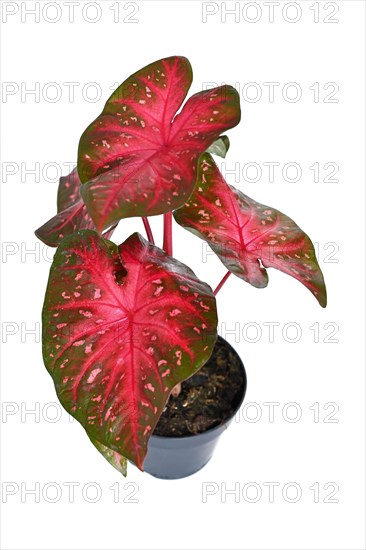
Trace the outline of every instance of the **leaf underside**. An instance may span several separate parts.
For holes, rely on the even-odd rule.
[[[183,205],[188,199],[195,185],[198,158],[224,131],[237,125],[240,119],[239,95],[234,88],[227,85],[197,93],[186,102],[180,113],[176,114],[186,96],[192,81],[192,70],[189,61],[183,57],[174,56],[157,61],[138,71],[121,84],[108,100],[101,115],[87,128],[80,139],[78,157],[78,172],[82,182],[81,193],[89,213],[99,231],[125,217],[158,215],[169,212]]]
[[[268,285],[268,275],[265,268],[273,267],[295,278],[311,291],[322,307],[326,307],[326,290],[323,276],[317,261],[311,240],[290,218],[275,209],[256,202],[228,184],[224,179],[210,154],[206,153],[201,157],[198,170],[197,184],[188,202],[174,213],[175,218],[178,223],[207,242],[229,271],[256,287],[262,288]]]
[[[44,362],[54,381],[58,397],[63,405],[84,427],[90,437],[109,449],[132,461],[141,469],[147,450],[147,443],[165,406],[171,390],[176,384],[194,374],[210,357],[216,338],[217,319],[215,298],[210,287],[199,280],[189,268],[170,257],[135,233],[119,246],[100,237],[93,231],[82,231],[62,241],[56,252],[50,274],[43,311],[43,350]]]
[[[230,147],[230,142],[229,138],[225,135],[219,137],[216,141],[209,146],[206,152],[220,157],[225,158],[228,151]]]

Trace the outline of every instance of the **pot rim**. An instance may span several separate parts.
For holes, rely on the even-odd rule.
[[[232,351],[236,355],[238,359],[244,375],[242,396],[237,406],[230,417],[229,417],[222,423],[218,425],[196,434],[191,434],[183,436],[168,436],[154,435],[154,432],[151,436],[151,439],[154,438],[154,440],[172,440],[170,441],[179,440],[190,439],[196,437],[201,436],[210,432],[218,431],[223,428],[233,419],[243,403],[246,394],[247,388],[247,379],[246,370],[243,362],[237,351],[233,347],[230,343],[219,335],[217,335],[217,340],[221,340],[225,342],[230,351]]]

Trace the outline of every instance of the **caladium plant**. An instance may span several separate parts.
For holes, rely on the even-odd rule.
[[[226,156],[230,139],[220,134],[240,123],[239,94],[230,86],[223,86],[195,94],[181,107],[192,81],[191,65],[186,58],[174,56],[150,64],[127,79],[109,98],[100,116],[85,130],[80,139],[77,168],[60,180],[57,205],[58,214],[35,232],[46,244],[58,247],[51,268],[43,309],[43,355],[45,364],[54,381],[58,396],[65,409],[81,423],[92,442],[111,464],[125,475],[127,459],[142,469],[150,438],[168,400],[179,391],[180,383],[196,373],[210,358],[217,336],[216,295],[231,273],[260,289],[268,284],[267,268],[274,267],[297,279],[312,292],[322,307],[326,305],[325,285],[310,238],[288,217],[273,208],[259,204],[225,182],[211,155]],[[228,271],[215,290],[197,278],[191,269],[172,257],[172,215],[178,223],[209,243]],[[118,245],[109,240],[120,219],[142,216],[148,240],[135,233]],[[164,241],[161,249],[155,244],[147,216],[163,214],[164,218]]]

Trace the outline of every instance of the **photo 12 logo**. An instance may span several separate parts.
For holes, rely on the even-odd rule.
[[[257,482],[253,481],[244,483],[238,482],[221,482],[221,483],[209,481],[210,482],[203,482],[201,496],[202,503],[215,502],[228,503],[247,503],[254,504],[259,502],[266,503],[286,503],[293,504],[301,502],[307,503],[311,502],[317,504],[321,503],[328,504],[336,504],[340,502],[337,496],[340,490],[340,486],[334,482],[328,482],[324,483],[316,482],[311,485],[306,485],[293,481],[285,483],[274,481]]]
[[[316,81],[303,83],[294,81],[285,82],[273,81],[268,81],[260,82],[250,81],[248,82],[237,82],[233,85],[242,100],[248,103],[266,102],[271,104],[276,102],[297,103],[301,100],[316,103],[336,104],[339,103],[339,97],[340,87],[338,83],[333,81],[323,82]],[[204,91],[213,88],[218,87],[220,84],[211,81],[202,83],[202,90]]]
[[[16,22],[27,23],[44,23],[55,24],[59,22],[75,23],[84,22],[90,24],[104,23],[108,22],[121,23],[139,23],[140,3],[117,1],[112,2],[106,1],[92,2],[64,1],[66,2],[54,1],[47,2],[41,1],[3,1],[0,3],[1,15],[1,23],[8,23]]]
[[[308,165],[297,161],[281,162],[277,161],[247,162],[243,164],[237,161],[232,163],[225,160],[220,162],[220,168],[223,175],[229,183],[234,182],[237,184],[243,180],[247,183],[295,183],[302,181],[325,184],[326,183],[334,184],[340,182],[339,175],[340,165],[333,161],[329,161],[321,163],[317,161],[308,163]],[[8,170],[11,171],[11,166]]]
[[[333,2],[292,2],[264,1],[260,2],[254,1],[245,2],[239,1],[214,2],[202,2],[201,16],[203,23],[207,23],[214,22],[243,24],[284,22],[289,24],[293,24],[306,21],[306,22],[332,24],[340,22],[339,16],[340,8],[339,3]]]
[[[16,501],[23,504],[36,503],[49,503],[54,504],[59,502],[66,503],[84,502],[90,504],[95,504],[102,501],[106,502],[135,504],[139,503],[139,499],[137,495],[140,489],[138,484],[134,482],[121,483],[117,482],[108,487],[104,487],[100,483],[91,481],[83,484],[76,481],[67,481],[61,482],[51,481],[46,483],[36,482],[26,482],[4,481],[1,485],[1,500],[4,504]]]

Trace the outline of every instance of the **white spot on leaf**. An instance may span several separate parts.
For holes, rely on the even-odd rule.
[[[88,384],[92,383],[95,379],[97,375],[101,372],[102,369],[100,368],[95,368],[97,369],[93,369],[88,378],[87,381]]]

